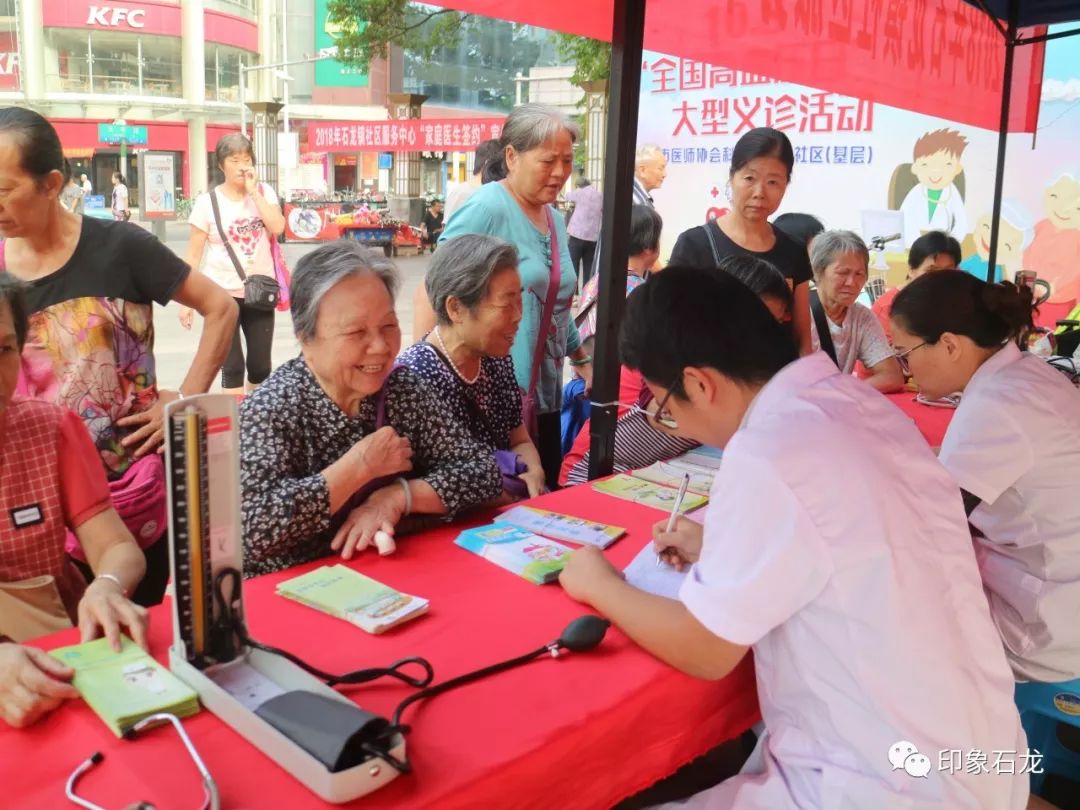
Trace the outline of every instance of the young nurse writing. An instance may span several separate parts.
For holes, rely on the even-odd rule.
[[[1026,775],[938,771],[939,750],[1023,750],[1025,741],[1013,701],[1013,682],[984,598],[958,489],[936,460],[914,425],[881,395],[839,369],[821,352],[799,359],[788,334],[750,290],[723,275],[671,266],[630,298],[620,346],[623,363],[641,372],[656,398],[665,403],[681,434],[725,450],[702,528],[682,517],[670,533],[660,521],[653,541],[681,566],[692,565],[676,602],[630,587],[596,548],[575,551],[560,579],[569,595],[596,608],[643,648],[682,671],[702,678],[721,679],[752,649],[766,731],[742,774],[692,798],[687,808],[935,808],[993,810],[1024,808],[1028,794]],[[909,741],[936,766],[919,778],[889,764],[889,751],[899,741]]]
[[[1080,392],[1045,361],[1018,348],[1031,326],[1031,292],[1008,284],[989,284],[962,271],[943,271],[918,278],[898,294],[891,311],[894,347],[928,399],[959,391],[964,395],[943,441],[939,458],[962,490],[972,526],[977,530],[975,547],[992,614],[1017,680],[1057,682],[1080,678],[1080,497]]]

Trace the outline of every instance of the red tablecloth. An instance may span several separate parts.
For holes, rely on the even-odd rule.
[[[613,628],[597,651],[555,659],[546,658],[411,707],[404,719],[414,727],[407,744],[416,771],[353,804],[365,808],[603,808],[642,789],[719,743],[739,734],[760,719],[750,659],[722,682],[706,682],[682,675],[650,656]],[[423,655],[433,663],[438,681],[525,652],[557,637],[568,621],[585,612],[555,585],[537,587],[452,544],[460,526],[400,540],[397,554],[383,559],[368,552],[354,566],[385,583],[432,600],[430,614],[378,637],[272,594],[276,582],[314,566],[245,582],[245,605],[253,637],[299,654],[324,670],[339,671],[388,664],[404,656]],[[64,807],[63,785],[72,768],[96,750],[106,759],[78,784],[81,795],[113,808],[144,798],[160,808],[191,808],[202,800],[198,776],[174,732],[163,727],[133,742],[118,741],[85,705],[72,701],[29,730],[0,730],[0,806]],[[221,789],[223,808],[303,808],[328,806],[205,710],[184,723]],[[631,531],[606,552],[616,565],[625,566],[648,539],[659,512],[579,487],[544,496],[538,505],[624,526]],[[394,682],[378,682],[349,692],[362,705],[387,717],[409,689]],[[171,635],[170,613],[160,608],[153,611],[152,651],[163,662]],[[49,638],[49,647],[78,641],[71,631]]]
[[[954,409],[925,405],[917,401],[915,393],[908,391],[886,395],[891,401],[913,420],[930,445],[935,448],[940,447],[949,424],[954,413]]]

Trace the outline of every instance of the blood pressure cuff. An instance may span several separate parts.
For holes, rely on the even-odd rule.
[[[385,745],[379,738],[390,725],[387,720],[364,710],[357,706],[316,693],[298,690],[279,695],[263,703],[254,711],[257,715],[317,759],[331,772],[339,772],[355,766],[375,756]]]

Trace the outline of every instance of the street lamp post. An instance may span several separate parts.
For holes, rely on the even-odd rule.
[[[270,64],[250,65],[244,65],[241,59],[239,65],[240,82],[239,91],[239,97],[241,121],[241,132],[247,136],[246,73],[264,70],[274,70],[279,72],[281,68],[301,64],[308,64],[328,59],[336,59],[336,54],[316,56]]]

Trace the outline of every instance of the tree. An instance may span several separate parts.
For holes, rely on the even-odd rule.
[[[462,29],[469,16],[453,10],[423,6],[403,0],[328,0],[328,19],[330,23],[341,27],[336,39],[338,46],[339,60],[345,63],[366,67],[374,58],[386,58],[390,45],[420,53],[428,60],[437,48],[456,46],[460,40]]]
[[[610,72],[611,47],[609,43],[594,39],[561,33],[556,33],[557,50],[560,59],[575,66],[575,71],[570,80],[572,83],[579,84],[585,81],[608,80]]]

